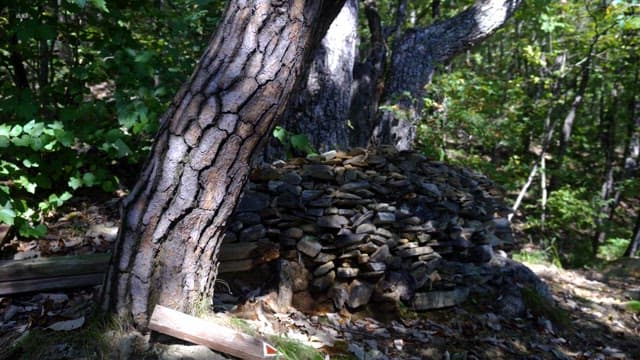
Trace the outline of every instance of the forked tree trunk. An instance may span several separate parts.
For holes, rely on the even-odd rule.
[[[385,85],[385,105],[378,115],[378,123],[371,139],[372,144],[392,144],[400,150],[412,149],[416,133],[416,124],[420,117],[423,107],[424,86],[430,82],[436,67],[449,61],[455,56],[473,47],[494,33],[512,16],[524,0],[477,0],[475,4],[454,17],[434,24],[429,27],[407,31],[395,45],[390,66],[390,72]]]
[[[151,310],[158,303],[180,311],[191,312],[198,302],[210,300],[217,271],[217,255],[228,217],[233,210],[248,175],[250,160],[264,137],[271,130],[275,118],[283,112],[289,96],[303,69],[304,60],[321,39],[344,1],[293,0],[282,1],[236,0],[228,4],[223,20],[190,79],[181,89],[163,118],[149,158],[137,183],[124,202],[121,227],[103,292],[103,308],[116,312],[120,317],[131,319],[137,327],[145,328]]]
[[[329,28],[319,47],[314,52],[312,61],[309,67],[306,82],[301,82],[292,96],[280,124],[290,133],[306,135],[311,145],[318,151],[340,148],[345,149],[348,145],[348,129],[347,124],[356,48],[357,34],[358,0],[347,0],[342,9]]]
[[[352,126],[349,130],[349,142],[352,147],[366,147],[368,143],[375,124],[379,101],[382,91],[382,79],[384,74],[386,57],[386,44],[381,21],[375,0],[364,0],[364,11],[368,24],[371,45],[366,58],[363,62],[357,62],[353,69],[353,83],[351,89],[351,100],[349,112],[349,116]]]

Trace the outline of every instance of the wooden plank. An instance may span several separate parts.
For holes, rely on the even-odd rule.
[[[5,282],[0,282],[0,296],[4,296],[21,293],[51,290],[66,288],[92,286],[102,284],[104,277],[104,272],[99,273],[87,274],[80,275],[57,277],[48,277],[37,279],[22,280]]]
[[[263,348],[263,341],[252,336],[241,333],[229,328],[170,309],[160,305],[156,305],[149,323],[149,329],[197,344],[206,346],[214,350],[240,358],[250,360],[265,359]]]
[[[111,257],[110,253],[104,254],[97,254],[74,256],[62,256],[24,260],[16,260],[0,261],[0,282],[46,278],[97,273],[101,273],[105,272]]]

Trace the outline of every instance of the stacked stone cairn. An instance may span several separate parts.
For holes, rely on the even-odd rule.
[[[254,242],[268,242],[279,247],[281,293],[284,285],[290,288],[289,299],[299,292],[331,300],[337,311],[346,308],[353,310],[374,301],[403,301],[417,310],[437,308],[455,305],[467,298],[469,290],[438,272],[440,263],[447,262],[483,264],[491,261],[499,249],[508,248],[512,241],[509,224],[504,217],[508,210],[501,201],[501,191],[487,178],[463,168],[429,160],[419,153],[395,151],[387,146],[374,150],[355,149],[348,152],[332,151],[321,155],[278,162],[254,170],[222,244]]]

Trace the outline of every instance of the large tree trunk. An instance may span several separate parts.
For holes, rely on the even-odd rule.
[[[279,1],[238,0],[229,2],[222,22],[190,79],[181,89],[163,118],[150,155],[139,180],[124,202],[121,227],[104,288],[103,307],[116,312],[122,318],[131,319],[137,327],[144,328],[153,307],[159,304],[190,313],[198,302],[210,300],[217,271],[217,254],[224,229],[248,176],[250,160],[265,136],[273,127],[274,119],[283,112],[290,94],[303,69],[304,61],[319,42],[344,1],[293,0]]]
[[[356,50],[358,11],[358,0],[347,0],[336,18],[329,28],[319,47],[315,50],[312,61],[308,69],[307,81],[300,84],[292,96],[280,124],[290,133],[306,135],[310,143],[316,150],[321,151],[338,148],[346,148],[348,144],[348,130],[347,123],[349,111],[350,94],[353,78],[353,70]]]
[[[407,31],[395,46],[390,66],[390,73],[385,84],[385,107],[379,114],[378,124],[372,137],[372,144],[393,144],[400,150],[412,149],[416,132],[416,123],[420,118],[423,106],[424,86],[430,82],[436,67],[449,61],[456,55],[469,49],[487,38],[503,25],[524,1],[520,0],[478,0],[474,5],[452,18],[434,24],[429,27]]]

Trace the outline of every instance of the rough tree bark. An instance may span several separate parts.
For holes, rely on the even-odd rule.
[[[477,0],[475,4],[454,17],[426,27],[407,31],[394,47],[389,74],[385,83],[384,109],[378,115],[378,122],[371,139],[371,144],[393,144],[400,150],[407,150],[412,148],[416,132],[416,122],[420,118],[425,85],[429,83],[437,66],[451,60],[454,56],[471,48],[491,35],[501,27],[524,1],[520,0]]]
[[[116,312],[120,317],[131,319],[136,327],[144,328],[153,307],[159,304],[190,313],[198,302],[210,299],[217,270],[217,255],[227,219],[233,210],[248,175],[250,160],[265,136],[273,127],[274,119],[283,112],[290,94],[312,49],[319,43],[344,1],[293,0],[281,1],[236,0],[229,3],[222,21],[190,79],[181,89],[163,118],[148,160],[137,183],[123,203],[122,222],[103,293],[103,308]]]
[[[386,58],[386,45],[380,17],[376,6],[376,2],[372,0],[364,0],[364,10],[370,32],[370,40],[371,46],[365,61],[354,64],[353,73],[353,81],[351,91],[351,101],[349,115],[352,127],[349,131],[350,145],[356,147],[366,147],[369,141],[370,136],[375,126],[375,122],[382,86],[382,79],[384,74]]]
[[[348,144],[348,131],[347,124],[350,101],[350,92],[353,80],[353,69],[355,60],[357,36],[358,0],[347,0],[336,18],[329,28],[319,47],[314,51],[313,60],[308,68],[307,81],[302,82],[291,98],[280,124],[291,133],[298,134],[305,134],[314,148],[319,151],[324,151],[337,148],[346,148]]]

